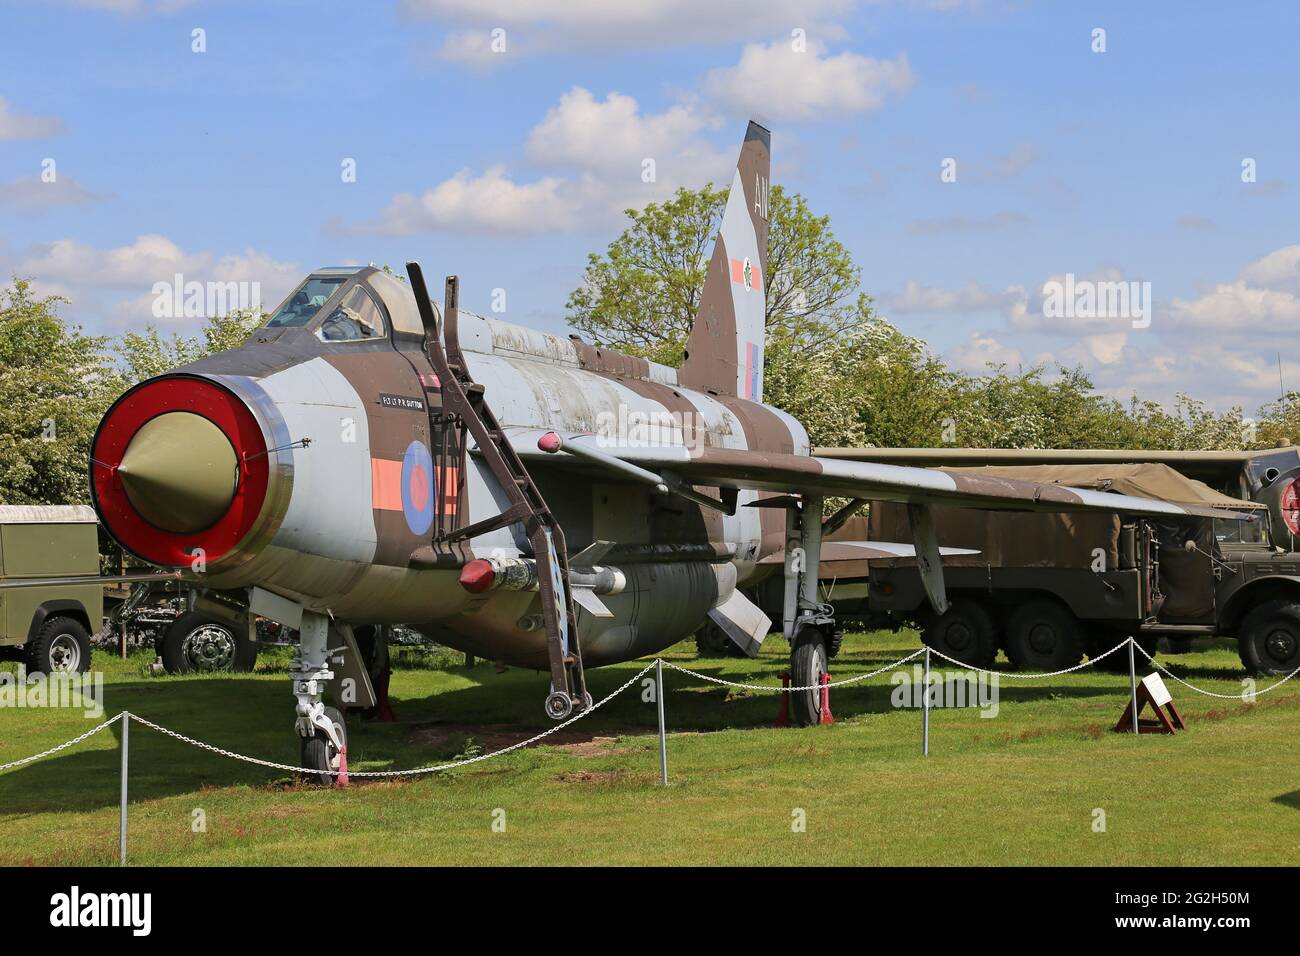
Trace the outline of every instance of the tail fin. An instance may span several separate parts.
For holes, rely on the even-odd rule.
[[[765,304],[764,283],[767,279],[767,249],[770,166],[770,131],[751,121],[742,147],[704,285],[698,313],[690,334],[678,379],[684,386],[761,402],[765,332]]]

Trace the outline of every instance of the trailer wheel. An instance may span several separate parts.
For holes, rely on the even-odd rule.
[[[798,726],[818,725],[821,715],[821,679],[827,672],[829,658],[825,638],[820,629],[809,625],[800,630],[794,640],[790,666],[791,686],[808,688],[804,690],[790,692],[789,710],[792,721]]]
[[[1006,645],[1008,658],[1017,669],[1044,672],[1061,670],[1079,664],[1084,658],[1084,634],[1079,621],[1069,609],[1053,601],[1033,601],[1018,608],[1012,613],[1008,622]]]
[[[1238,638],[1239,655],[1247,671],[1253,674],[1287,675],[1300,666],[1300,604],[1287,598],[1263,603],[1248,614],[1242,623]]]
[[[979,668],[988,668],[996,658],[998,642],[997,628],[991,615],[980,603],[967,599],[953,600],[946,612],[925,625],[922,631],[922,641],[933,649],[966,665]]]
[[[242,672],[253,671],[258,648],[240,629],[231,627],[197,612],[190,611],[181,615],[169,625],[160,640],[158,651],[166,671],[171,674]]]
[[[1087,643],[1088,658],[1095,660],[1098,656],[1115,647],[1130,635],[1119,631],[1102,628],[1090,634]],[[1109,673],[1128,673],[1128,655],[1127,648],[1122,648],[1098,661],[1095,665],[1098,670]],[[1151,635],[1138,635],[1135,639],[1137,645],[1153,658],[1157,652],[1158,638]],[[1134,666],[1139,669],[1149,665],[1147,657],[1135,650]]]

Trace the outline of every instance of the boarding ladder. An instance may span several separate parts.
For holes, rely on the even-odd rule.
[[[425,385],[431,428],[444,431],[448,422],[455,422],[472,436],[479,452],[511,504],[497,515],[459,527],[435,526],[434,546],[465,540],[519,522],[528,537],[536,564],[551,675],[551,691],[546,700],[546,712],[555,720],[590,706],[591,698],[587,692],[570,585],[568,557],[564,533],[484,397],[485,387],[472,379],[458,342],[458,277],[446,278],[444,305],[445,349],[439,334],[437,316],[418,263],[408,262],[406,267],[424,328],[424,352],[437,377]],[[440,422],[434,423],[434,398],[438,399]]]

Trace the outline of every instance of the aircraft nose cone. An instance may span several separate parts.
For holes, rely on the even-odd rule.
[[[160,530],[181,534],[195,533],[212,525],[225,515],[233,500],[237,483],[237,457],[230,441],[220,428],[204,417],[190,412],[167,412],[149,420],[133,435],[117,470],[127,497],[140,516]]]

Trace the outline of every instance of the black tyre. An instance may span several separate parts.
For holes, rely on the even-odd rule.
[[[722,629],[711,620],[707,620],[694,635],[697,648],[697,656],[704,658],[733,657],[746,657],[744,653],[726,634]]]
[[[1128,637],[1124,632],[1106,629],[1100,629],[1091,633],[1087,640],[1087,651],[1089,658],[1095,660],[1102,654],[1114,648]],[[1129,669],[1129,655],[1127,647],[1123,647],[1101,659],[1095,665],[1098,670],[1110,673],[1127,673]],[[1147,654],[1153,657],[1157,654],[1158,638],[1151,635],[1141,635],[1136,637],[1137,646],[1146,651],[1146,656],[1139,651],[1134,651],[1134,662],[1136,670],[1140,671],[1151,666]]]
[[[1084,634],[1079,621],[1069,609],[1052,601],[1034,601],[1016,608],[1008,620],[1006,647],[1008,658],[1017,669],[1039,672],[1057,671],[1076,665],[1083,660],[1085,647]]]
[[[39,629],[35,639],[26,645],[26,671],[48,674],[63,672],[86,672],[90,669],[91,651],[90,636],[84,627],[73,618],[60,616],[47,619]]]
[[[981,604],[973,600],[959,599],[951,602],[947,611],[925,626],[922,631],[922,641],[933,649],[966,665],[979,668],[988,668],[995,660],[998,643],[998,632],[992,616]]]
[[[313,736],[302,739],[300,764],[304,771],[301,778],[306,782],[329,786],[335,782],[337,771],[341,769],[342,753],[322,731],[317,729]],[[347,726],[342,714],[337,708],[328,707],[324,709],[325,718],[333,723],[345,747],[347,742]]]
[[[1250,674],[1286,675],[1300,667],[1300,603],[1286,599],[1264,602],[1248,614],[1243,621],[1238,636],[1239,653],[1244,666]]]
[[[235,628],[193,610],[181,615],[167,627],[158,644],[158,652],[162,659],[164,668],[170,674],[249,672],[254,668],[258,648],[241,628]]]
[[[823,676],[827,674],[829,656],[825,636],[817,627],[805,627],[796,636],[791,656],[790,671],[791,686],[806,689],[789,693],[789,711],[792,722],[798,726],[818,725],[821,717],[821,684]]]

